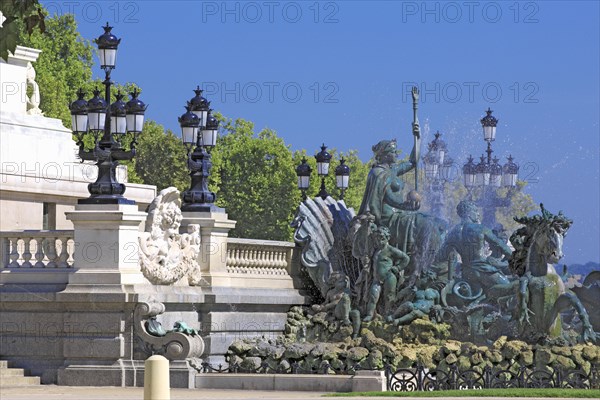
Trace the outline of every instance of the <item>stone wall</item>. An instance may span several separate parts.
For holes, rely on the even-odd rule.
[[[409,368],[419,365],[432,369],[449,370],[451,366],[456,366],[462,371],[470,369],[481,372],[487,367],[495,369],[509,369],[516,374],[521,366],[551,372],[558,368],[565,370],[581,369],[588,375],[593,365],[600,368],[600,346],[589,344],[581,344],[574,346],[554,346],[532,345],[516,340],[509,340],[503,336],[487,347],[449,339],[449,325],[431,323],[427,318],[414,321],[410,325],[399,327],[379,321],[364,323],[358,337],[352,338],[352,328],[341,324],[322,313],[313,313],[302,307],[293,307],[288,314],[285,336],[275,339],[247,339],[234,342],[227,353],[229,363],[239,366],[241,371],[254,371],[261,368],[265,363],[273,370],[289,370],[294,362],[300,371],[320,371],[327,367],[339,371],[349,371],[353,369],[383,369],[385,365],[393,368]]]

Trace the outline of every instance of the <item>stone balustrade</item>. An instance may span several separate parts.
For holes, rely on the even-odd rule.
[[[58,230],[54,231],[22,231],[0,232],[0,268],[18,269],[37,268],[51,269],[56,268],[73,268],[73,263],[74,243],[73,238],[74,234],[74,230]]]
[[[226,267],[229,274],[234,275],[256,275],[289,276],[292,264],[292,256],[295,245],[289,242],[261,240],[234,238],[228,238],[227,245]]]
[[[35,271],[44,272],[44,282],[64,283],[68,282],[68,273],[74,271],[74,255],[75,251],[74,234],[73,230],[37,231],[22,231],[0,232],[0,271],[5,271],[0,278],[1,282],[23,283],[31,279],[38,280],[41,276],[31,276]],[[294,257],[294,243],[277,241],[232,238],[228,238],[225,265],[229,282],[228,287],[294,288],[293,277],[297,274]],[[51,278],[47,277],[47,273],[53,274],[62,273]],[[29,272],[24,276],[16,276],[20,272]]]

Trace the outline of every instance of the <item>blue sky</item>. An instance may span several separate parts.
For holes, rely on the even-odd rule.
[[[135,82],[144,89],[142,99],[150,105],[146,116],[178,132],[177,118],[198,83],[205,88],[214,108],[229,117],[252,120],[258,129],[268,127],[277,131],[292,148],[316,152],[321,142],[341,150],[357,149],[363,161],[370,157],[372,144],[383,138],[398,138],[400,148],[410,150],[412,110],[409,89],[414,82],[421,88],[420,118],[427,143],[438,129],[448,144],[450,155],[462,165],[469,154],[480,155],[485,149],[479,121],[489,105],[499,120],[494,154],[504,157],[512,154],[521,166],[521,178],[529,181],[527,191],[554,213],[560,209],[575,222],[565,242],[566,263],[600,262],[600,111],[599,1],[452,2],[374,1],[228,1],[41,1],[53,13],[75,13],[82,35],[91,40],[102,33],[100,26],[108,21],[122,40],[113,77],[118,83]]]

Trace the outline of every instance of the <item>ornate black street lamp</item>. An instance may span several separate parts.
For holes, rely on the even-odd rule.
[[[323,144],[320,152],[315,155],[318,176],[321,178],[321,184],[318,196],[325,200],[329,195],[326,189],[325,179],[329,172],[330,163],[332,158],[331,154],[327,151],[327,147]],[[298,189],[302,192],[303,200],[306,200],[306,192],[310,185],[310,177],[312,170],[308,164],[307,160],[304,156],[301,162],[296,169],[296,174],[298,178]],[[342,157],[339,165],[335,168],[336,186],[341,191],[340,200],[343,200],[345,192],[349,186],[350,168],[345,164],[346,160]]]
[[[447,154],[448,153],[446,144],[441,138],[442,134],[438,132],[434,135],[435,139],[428,144],[428,153],[424,156],[425,174],[428,184],[428,197],[430,200],[432,214],[440,218],[444,218],[443,212],[444,198],[444,189],[445,183],[449,181],[452,167],[453,161]]]
[[[517,184],[517,179],[519,167],[513,161],[512,155],[508,157],[508,161],[504,166],[500,165],[497,157],[492,157],[493,150],[491,144],[495,139],[498,120],[492,114],[492,110],[488,108],[486,115],[480,120],[483,130],[484,140],[487,144],[486,152],[488,157],[481,155],[479,164],[475,165],[471,156],[463,167],[463,172],[464,184],[468,191],[470,200],[473,198],[473,190],[478,186],[481,190],[481,194],[476,201],[479,206],[483,208],[483,224],[495,229],[496,223],[495,214],[497,208],[510,206],[513,192]],[[503,186],[509,189],[506,198],[500,198],[496,191]]]
[[[296,172],[298,179],[298,188],[301,192],[304,200],[308,197],[306,196],[306,192],[309,187],[310,183],[310,177],[312,170],[310,166],[308,165],[306,157],[303,157],[300,165],[296,168]]]
[[[342,157],[340,160],[340,164],[336,167],[335,171],[336,179],[336,186],[340,189],[341,193],[340,196],[340,200],[344,199],[345,190],[348,188],[349,184],[350,168],[345,164],[346,160]]]
[[[78,92],[78,99],[70,105],[70,109],[72,120],[72,130],[76,137],[79,148],[78,156],[81,160],[90,161],[95,161],[98,168],[98,176],[95,182],[88,185],[90,197],[86,199],[79,199],[78,204],[135,204],[135,201],[124,198],[125,185],[116,181],[116,168],[119,162],[134,159],[138,135],[142,132],[145,111],[147,106],[136,97],[140,94],[136,91],[130,94],[132,98],[126,105],[123,101],[123,95],[118,92],[116,102],[109,106],[112,83],[110,79],[111,71],[115,68],[117,50],[120,40],[111,33],[112,28],[107,23],[101,36],[95,40],[98,46],[101,67],[105,72],[105,99],[100,98],[100,91],[95,89],[93,98],[88,101],[84,99],[85,94],[81,88]],[[90,150],[85,150],[84,139],[89,133],[94,139],[94,148]],[[128,150],[123,148],[124,138],[128,133],[132,134]]]
[[[467,163],[463,167],[463,183],[467,190],[469,194],[469,198],[472,199],[472,191],[476,184],[476,165],[474,164],[472,156],[469,156]]]
[[[180,210],[194,212],[222,212],[222,209],[214,205],[216,194],[208,189],[208,180],[212,166],[210,151],[216,144],[218,134],[219,122],[212,114],[212,109],[209,108],[210,104],[202,95],[202,91],[199,87],[194,90],[196,96],[189,101],[184,114],[178,119],[182,130],[182,139],[187,151],[187,162],[191,178],[191,187],[182,193],[183,203]]]
[[[328,174],[330,162],[332,157],[330,153],[327,152],[327,147],[323,144],[320,152],[316,154],[315,158],[317,163],[317,173],[321,178],[321,185],[320,190],[318,194],[322,199],[326,199],[329,195],[326,190],[325,183],[325,179]]]

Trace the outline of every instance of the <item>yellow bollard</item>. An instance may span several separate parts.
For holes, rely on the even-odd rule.
[[[170,389],[169,366],[169,360],[160,355],[154,355],[145,360],[144,383],[144,400],[170,400]]]

